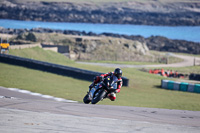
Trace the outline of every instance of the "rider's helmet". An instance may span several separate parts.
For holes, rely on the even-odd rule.
[[[114,72],[114,74],[119,80],[121,78],[122,74],[122,70],[120,68],[116,68]]]

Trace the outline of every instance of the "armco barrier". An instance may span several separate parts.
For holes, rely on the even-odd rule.
[[[184,91],[191,92],[200,93],[200,84],[191,84],[183,82],[176,82],[168,80],[161,80],[161,87],[165,89],[171,90],[175,90]]]
[[[9,64],[21,66],[33,69],[40,70],[57,74],[65,76],[67,76],[83,80],[92,81],[93,81],[95,76],[102,74],[102,73],[86,70],[77,68],[60,65],[46,62],[36,60],[25,58],[20,57],[16,56],[8,55],[4,54],[0,54],[0,62],[6,63]],[[123,86],[128,86],[129,82],[129,79],[125,78],[127,77],[122,77],[123,82]]]

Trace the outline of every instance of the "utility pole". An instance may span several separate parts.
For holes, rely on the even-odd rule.
[[[8,33],[7,36],[7,46],[8,44],[7,50],[7,54],[9,54],[9,46],[8,37]]]

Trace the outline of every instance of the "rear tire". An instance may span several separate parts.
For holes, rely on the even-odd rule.
[[[83,99],[83,102],[86,104],[88,104],[92,101],[87,98],[89,97],[87,93]]]
[[[106,93],[106,90],[105,92],[102,88],[102,91],[101,89],[97,97],[96,98],[92,98],[94,99],[90,102],[93,104],[96,104],[97,103],[105,97]]]

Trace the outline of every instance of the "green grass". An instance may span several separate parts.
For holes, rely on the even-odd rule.
[[[13,55],[19,56],[22,57],[29,58],[42,61],[46,61],[59,64],[63,65],[67,65],[72,64],[75,62],[73,61],[72,61],[66,58],[66,57],[59,53],[56,53],[52,51],[48,50],[43,50],[42,48],[36,47],[32,47],[34,48],[19,49],[13,50],[11,49],[9,53]]]
[[[136,69],[132,69],[123,69],[124,75],[130,79],[130,87],[123,87],[121,91],[117,96],[117,99],[114,103],[107,99],[99,103],[101,104],[112,105],[132,106],[143,107],[162,108],[175,109],[192,110],[196,110],[200,111],[200,104],[199,102],[200,98],[200,94],[188,93],[187,92],[171,91],[158,88],[160,84],[162,77],[155,75],[150,74],[139,71]],[[0,75],[0,85],[7,87],[14,87],[40,93],[64,98],[81,102],[88,89],[90,82],[84,81],[79,80],[68,77],[61,76],[54,74],[29,69],[21,67],[4,64],[0,63],[1,68]],[[97,70],[104,71],[111,71],[111,68],[104,68],[98,67]],[[88,69],[95,68],[90,66],[89,65]]]
[[[0,63],[1,70],[0,71],[0,86],[18,88],[32,91],[33,92],[37,92],[50,95],[74,100],[81,101],[81,100],[83,96],[82,95],[86,92],[85,88],[88,86],[89,82],[87,81],[83,81],[76,79],[68,77],[58,75],[40,71],[30,69],[22,67],[16,66]]]
[[[99,104],[113,105],[130,106],[142,107],[161,108],[174,109],[189,110],[200,111],[200,94],[191,93],[178,91],[173,91],[162,89],[159,87],[161,84],[161,80],[163,77],[143,72],[137,69],[133,68],[123,68],[123,76],[129,78],[129,87],[122,87],[121,92],[117,94],[117,98],[115,102],[113,102],[107,99],[103,100]],[[40,93],[64,98],[81,102],[87,91],[90,84],[90,82],[71,78],[35,70],[28,69],[23,67],[9,65],[0,63],[0,86],[10,87],[14,87]],[[63,64],[68,64],[71,66],[89,70],[102,72],[106,72],[113,71],[114,68],[101,67],[89,65],[77,64],[67,59],[62,57],[63,55],[49,51],[45,51],[41,50],[41,54],[38,58],[49,60],[46,53],[50,52],[55,57],[59,57],[60,61],[50,58],[55,62],[59,62]],[[192,69],[199,71],[200,67],[187,67],[183,68],[179,69],[185,71],[189,71]],[[37,47],[35,51],[40,51]],[[17,51],[11,51],[12,54]],[[26,55],[25,53],[22,54]]]

